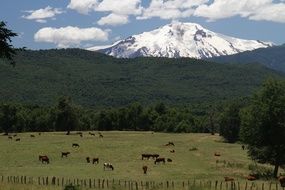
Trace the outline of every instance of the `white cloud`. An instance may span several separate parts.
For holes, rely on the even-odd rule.
[[[70,2],[68,6],[67,7],[67,8],[75,10],[80,13],[83,14],[88,14],[90,12],[95,10],[95,9],[98,5],[98,0],[70,0]]]
[[[37,22],[41,23],[45,23],[47,18],[55,19],[55,16],[59,14],[62,14],[63,12],[62,10],[57,8],[53,8],[49,6],[47,6],[47,7],[43,9],[34,10],[24,11],[31,14],[27,15],[24,15],[21,17],[30,20],[35,20]]]
[[[285,23],[285,6],[284,2],[283,4],[279,3],[281,4],[276,4],[265,7],[261,9],[257,12],[256,12],[248,18],[250,19],[253,20],[263,20],[276,22]]]
[[[235,16],[239,16],[248,18],[252,20],[264,20],[278,22],[285,22],[284,11],[285,13],[285,4],[280,2],[281,3],[276,3],[272,0],[238,0],[240,1],[232,0],[214,0],[213,4],[205,5],[207,4],[201,5],[195,10],[194,16],[198,16],[207,18],[209,22],[210,21],[215,21],[215,20],[227,18]]]
[[[127,24],[129,22],[128,17],[127,15],[120,15],[112,13],[111,14],[105,17],[102,17],[97,23],[100,25],[109,25],[113,26]]]
[[[102,0],[98,5],[95,10],[97,11],[106,12],[110,12],[122,15],[136,15],[141,14],[142,7],[141,6],[141,0]]]
[[[162,19],[175,19],[189,17],[193,14],[194,10],[196,7],[209,1],[210,0],[151,0],[149,7],[143,9],[143,13],[142,15],[137,17],[137,19],[149,19],[153,17],[158,17]]]
[[[141,0],[70,0],[70,2],[68,6],[66,6],[70,9],[76,10],[78,12],[82,14],[88,14],[88,13],[93,11],[104,12],[109,12],[118,14],[123,15],[137,15],[141,13],[142,8],[140,4],[141,4]]]
[[[53,43],[57,45],[58,47],[63,48],[76,46],[80,46],[82,41],[107,41],[108,39],[108,31],[104,31],[98,28],[93,27],[89,28],[81,28],[69,26],[65,27],[59,28],[54,28],[48,27],[40,29],[39,31],[35,33],[34,38],[36,42],[44,42]]]
[[[106,16],[101,18],[97,23],[100,25],[112,25],[112,26],[125,24],[129,22],[129,15],[140,15],[142,11],[141,0],[70,0],[70,2],[68,6],[66,6],[70,9],[76,10],[78,12],[82,14],[87,14],[94,11],[101,12],[105,12],[110,14]]]

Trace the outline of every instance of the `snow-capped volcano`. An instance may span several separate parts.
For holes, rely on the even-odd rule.
[[[186,57],[199,58],[197,59],[207,58],[225,55],[230,55],[250,50],[269,47],[273,45],[272,43],[255,40],[247,40],[231,37],[210,31],[202,27],[201,25],[193,23],[172,23],[149,32],[145,32],[141,34],[131,36],[114,44],[108,48],[97,50],[108,55],[121,58],[146,57],[167,57],[171,58]]]

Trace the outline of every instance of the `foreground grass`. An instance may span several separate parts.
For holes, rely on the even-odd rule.
[[[99,138],[97,132],[95,137],[91,136],[86,131],[82,138],[77,135],[73,135],[67,136],[63,133],[42,133],[42,135],[35,134],[36,138],[31,138],[30,133],[18,134],[17,138],[21,138],[20,143],[14,140],[10,140],[5,136],[0,136],[0,147],[1,151],[0,160],[0,175],[7,176],[30,176],[34,177],[45,176],[53,176],[71,178],[113,179],[146,181],[151,180],[161,181],[172,180],[186,180],[190,179],[213,180],[223,180],[224,176],[230,176],[238,179],[242,179],[249,174],[248,165],[253,162],[247,157],[246,152],[241,149],[241,145],[223,143],[221,137],[204,134],[173,134],[142,132],[103,132],[104,138]],[[141,153],[157,153],[166,158],[171,158],[174,162],[163,164],[155,165],[153,160],[141,160]],[[99,157],[100,161],[98,165],[87,164],[85,159],[87,156],[91,157]],[[49,155],[51,163],[47,165],[38,161],[38,155]],[[103,171],[103,162],[110,162],[114,165],[115,171]],[[61,158],[61,151],[70,151],[71,153],[68,158]],[[142,166],[147,165],[149,169],[147,175],[143,175]],[[163,145],[172,140],[175,144],[175,147],[167,147]],[[78,148],[72,148],[72,143],[77,143],[81,146]],[[219,152],[222,156],[218,157],[213,156],[215,152]],[[193,151],[188,150],[194,146],[199,150]],[[176,153],[169,153],[173,148]]]

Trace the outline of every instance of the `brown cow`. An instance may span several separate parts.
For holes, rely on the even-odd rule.
[[[247,180],[252,181],[253,181],[258,179],[254,176],[252,175],[250,175],[246,177]]]
[[[230,177],[226,177],[228,176],[224,177],[224,178],[226,182],[229,181],[234,181],[234,178]]]
[[[144,174],[147,174],[148,167],[147,166],[144,166],[142,167]]]
[[[162,162],[165,164],[165,158],[156,158],[155,162],[153,163],[156,164]]]
[[[165,146],[175,146],[173,142],[167,142],[169,143],[165,144]]]
[[[175,153],[175,150],[170,150],[170,153]]]
[[[49,160],[48,156],[41,156],[41,159],[40,159],[42,163],[46,163],[49,164]]]
[[[222,156],[221,155],[220,153],[216,153],[215,151],[214,156],[220,157],[218,156]]]
[[[36,136],[34,135],[30,135],[31,138],[32,136],[32,138]]]
[[[168,158],[167,157],[167,162],[172,162],[172,159]]]
[[[99,162],[99,158],[93,158],[92,163],[95,164],[95,163],[98,164]]]

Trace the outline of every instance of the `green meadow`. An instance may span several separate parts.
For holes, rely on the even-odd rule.
[[[39,136],[36,132],[34,138],[30,137],[30,133],[26,133],[20,134],[12,140],[5,136],[0,136],[0,147],[1,151],[0,162],[0,175],[5,176],[29,176],[33,177],[46,176],[51,176],[73,178],[80,178],[136,180],[180,180],[197,179],[222,180],[226,176],[234,177],[236,179],[242,179],[250,173],[248,165],[254,163],[247,157],[246,150],[243,151],[240,144],[232,144],[224,143],[220,136],[216,135],[214,136],[207,134],[174,134],[143,132],[103,132],[104,137],[100,139],[97,132],[95,137],[88,134],[88,132],[83,133],[83,137],[76,135],[71,135],[67,136],[64,132],[60,133],[43,133]],[[155,165],[153,160],[141,160],[141,153],[156,153],[163,157],[172,159],[174,161]],[[38,159],[38,155],[47,155],[50,159],[50,164],[42,164]],[[86,156],[92,157],[99,157],[99,164],[95,165],[86,162]],[[112,163],[114,167],[114,171],[104,171],[103,166],[104,161]],[[61,158],[61,152],[72,152],[67,158]],[[147,176],[143,174],[142,166],[148,166],[148,171]],[[176,146],[165,146],[169,141],[173,141]],[[81,146],[78,148],[73,148],[71,143],[77,143]],[[221,153],[219,157],[214,156],[214,152]],[[15,138],[20,138],[20,142],[16,142]],[[191,151],[194,146],[198,150]],[[169,151],[175,149],[175,154]]]

